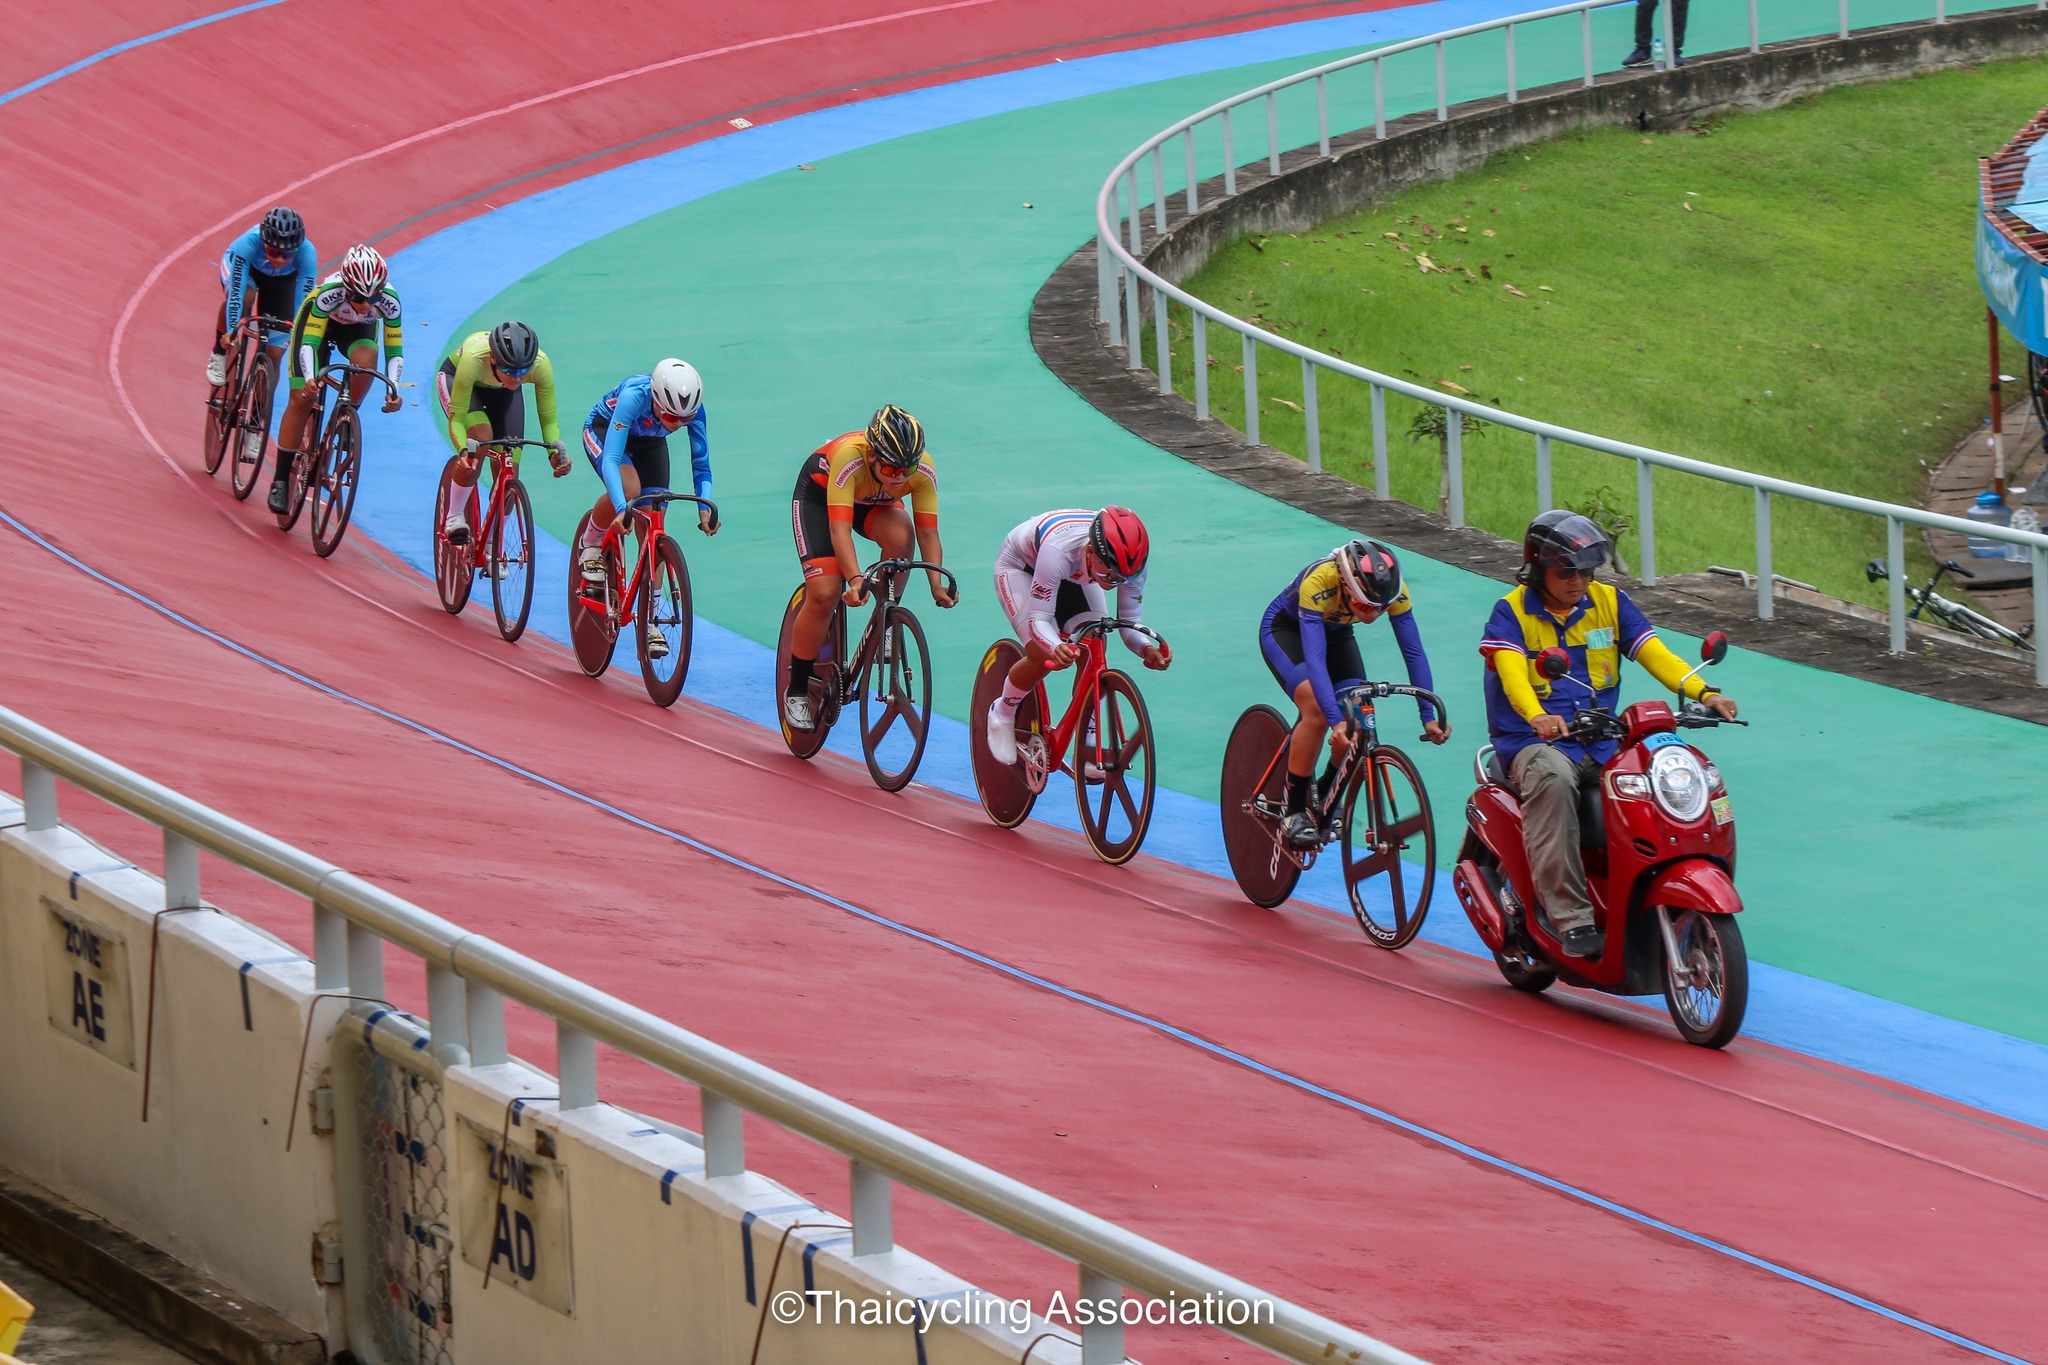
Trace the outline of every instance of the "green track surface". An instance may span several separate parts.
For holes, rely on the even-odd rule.
[[[1180,662],[1167,674],[1138,673],[1160,733],[1163,781],[1212,800],[1225,735],[1245,705],[1281,700],[1257,653],[1256,628],[1266,602],[1343,531],[1210,475],[1127,434],[1049,375],[1030,349],[1026,323],[1032,296],[1060,261],[1092,235],[1092,204],[1103,174],[1146,134],[1219,97],[1323,59],[1304,59],[1168,82],[967,122],[792,169],[663,213],[566,255],[495,298],[455,335],[513,314],[539,329],[562,377],[565,430],[611,384],[670,352],[690,358],[706,375],[714,465],[727,528],[712,542],[685,534],[700,614],[769,645],[796,574],[787,503],[803,455],[892,400],[925,420],[940,472],[945,542],[964,589],[958,610],[922,610],[937,660],[941,710],[962,720],[979,652],[1006,629],[988,575],[999,537],[1016,523],[1047,508],[1124,501],[1145,514],[1155,541],[1146,617],[1173,641]],[[1704,741],[1728,775],[1744,838],[1740,875],[1751,951],[1761,960],[1989,1028],[2048,1043],[2048,1018],[2022,946],[2036,917],[2027,853],[2048,816],[2048,798],[2028,776],[2048,761],[2048,731],[1739,651],[1717,676],[1755,724]],[[1457,734],[1447,748],[1419,754],[1445,833],[1454,835],[1473,750],[1484,738],[1477,639],[1500,586],[1410,554],[1403,562]],[[589,473],[531,484],[544,525],[565,539],[597,488]],[[1578,53],[1577,25],[1519,36],[1524,82],[1565,74]],[[1369,667],[1398,676],[1398,653],[1384,628],[1363,636]],[[1395,81],[1391,110],[1424,103],[1428,66]],[[1314,139],[1311,103],[1284,109],[1287,145]],[[1599,16],[1600,51],[1625,41],[1626,9]],[[1357,93],[1332,86],[1337,126],[1360,111]],[[1388,709],[1386,732],[1406,745],[1413,715]]]

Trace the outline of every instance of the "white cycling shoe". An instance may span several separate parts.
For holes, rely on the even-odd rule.
[[[448,516],[444,522],[443,529],[444,536],[451,545],[460,546],[468,544],[471,532],[464,513],[458,512]]]
[[[250,463],[257,463],[262,459],[267,441],[267,432],[262,430],[247,432],[243,439],[243,458]]]
[[[227,381],[227,357],[223,354],[213,354],[208,359],[206,372],[209,385],[216,388],[224,386]]]
[[[817,726],[809,696],[802,694],[785,694],[782,705],[784,719],[792,731],[804,733],[813,732]]]
[[[1016,708],[1004,706],[999,697],[990,707],[987,717],[987,747],[995,763],[1005,766],[1014,765],[1018,756],[1016,734]]]
[[[651,659],[663,659],[670,653],[670,644],[664,632],[658,629],[646,632],[646,652]]]
[[[592,545],[580,547],[578,554],[580,574],[585,581],[592,584],[603,584],[606,580],[606,576],[603,552],[601,547]]]

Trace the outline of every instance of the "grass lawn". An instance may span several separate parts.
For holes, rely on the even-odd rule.
[[[1925,474],[1986,412],[1986,314],[1973,269],[1976,158],[1997,150],[2048,98],[2048,60],[2028,59],[1836,90],[1773,111],[1733,116],[1675,135],[1599,130],[1505,153],[1475,171],[1348,214],[1301,234],[1235,241],[1186,284],[1192,293],[1278,333],[1382,372],[1468,393],[1519,414],[1708,461],[1893,502],[1920,504]],[[1658,571],[1754,565],[1752,494],[1747,490],[1664,471],[1655,476]],[[1847,598],[1877,602],[1860,568],[1884,543],[1876,520],[1774,499],[1776,570]],[[1534,439],[1496,426],[1464,441],[1468,521],[1516,537],[1534,510]],[[1317,385],[1325,467],[1371,485],[1371,410],[1365,385],[1325,372]],[[1555,450],[1556,500],[1585,509],[1594,500],[1634,517],[1634,464],[1591,452]],[[1435,507],[1439,480],[1436,440],[1407,434],[1423,404],[1388,395],[1389,469],[1397,498]],[[1300,363],[1269,350],[1260,354],[1261,438],[1296,455],[1305,451]],[[1243,385],[1236,337],[1211,329],[1210,396],[1215,416],[1243,427]],[[1191,398],[1189,319],[1177,310],[1172,323],[1176,387]],[[2009,335],[2000,342],[2006,372],[2023,372],[2024,352]],[[1633,567],[1634,534],[1620,542]]]

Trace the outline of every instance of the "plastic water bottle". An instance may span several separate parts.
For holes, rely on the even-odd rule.
[[[1665,49],[1663,40],[1661,36],[1653,39],[1652,48],[1652,65],[1654,70],[1661,72],[1666,70]]]
[[[1968,520],[1989,525],[2004,526],[2010,524],[2011,514],[1997,492],[1986,491],[1977,495],[1974,504],[1964,513]],[[2005,553],[2004,542],[1972,535],[1967,538],[1969,554],[1977,558],[2003,558]]]
[[[2011,513],[2009,524],[2013,530],[2039,533],[2041,528],[2040,516],[2032,507],[2023,505]],[[2010,561],[2028,562],[2032,556],[2029,546],[2008,543],[2005,547],[2005,558]]]

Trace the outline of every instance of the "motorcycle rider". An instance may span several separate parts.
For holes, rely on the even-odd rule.
[[[1732,721],[1737,704],[1701,679],[1659,640],[1648,620],[1621,589],[1593,578],[1611,548],[1606,534],[1588,517],[1561,508],[1539,514],[1525,532],[1523,565],[1511,590],[1495,605],[1480,642],[1489,728],[1497,757],[1521,801],[1524,837],[1532,876],[1546,916],[1567,956],[1598,958],[1604,939],[1595,924],[1580,849],[1579,793],[1598,784],[1602,768],[1619,747],[1613,739],[1587,745],[1569,737],[1570,717],[1582,707],[1617,711],[1620,658],[1625,655],[1643,665],[1664,686]],[[1536,657],[1549,648],[1562,648],[1572,660],[1569,674],[1553,683],[1539,672]]]

